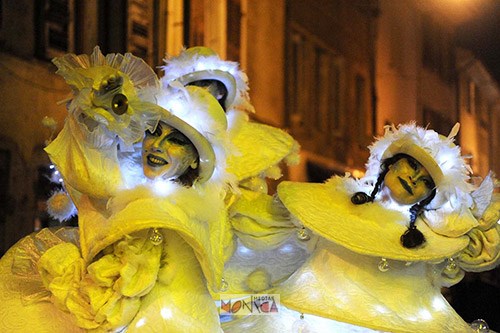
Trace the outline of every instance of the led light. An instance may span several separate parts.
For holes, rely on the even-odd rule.
[[[171,309],[167,308],[162,308],[160,312],[162,317],[165,319],[171,319],[173,315]]]
[[[247,254],[251,253],[251,250],[248,248],[242,245],[241,244],[238,248],[238,252],[242,254]]]
[[[374,306],[376,307],[374,307],[376,311],[382,314],[385,314],[390,313],[389,309],[386,307],[382,305],[378,304],[376,305]]]
[[[283,253],[289,253],[293,252],[294,249],[292,245],[290,244],[286,244],[280,248],[279,251]]]
[[[446,307],[445,301],[440,297],[438,295],[437,298],[436,296],[432,302],[432,305],[435,310],[444,310]]]
[[[137,321],[136,326],[136,327],[140,327],[144,326],[146,321],[145,322],[145,318],[141,318],[141,319]]]
[[[174,192],[174,190],[179,187],[173,182],[169,180],[157,179],[155,180],[154,180],[152,185],[155,193],[156,194],[160,196],[167,196]]]
[[[432,318],[432,314],[426,309],[422,309],[419,311],[419,315],[420,319],[427,320],[431,320]]]

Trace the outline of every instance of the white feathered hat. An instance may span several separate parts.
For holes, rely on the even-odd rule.
[[[447,137],[439,134],[433,130],[417,126],[413,123],[397,125],[389,125],[385,127],[385,134],[374,142],[370,147],[370,156],[366,165],[366,177],[372,176],[377,177],[381,170],[381,164],[386,159],[402,153],[413,157],[425,167],[430,174],[436,186],[436,195],[426,207],[430,209],[440,208],[444,203],[449,202],[454,209],[463,205],[470,207],[472,203],[471,192],[473,188],[469,182],[471,169],[461,154],[460,147],[454,144],[454,139],[459,129],[459,123],[455,125]]]
[[[247,75],[239,68],[239,64],[236,62],[221,60],[215,51],[207,47],[202,46],[185,49],[177,56],[173,57],[168,57],[164,60],[166,65],[161,67],[164,71],[164,76],[160,79],[164,87],[177,82],[184,86],[196,81],[209,80],[215,80],[221,82],[227,90],[227,95],[224,102],[225,111],[232,109],[250,112],[254,112],[254,107],[251,105],[248,93],[249,88]]]
[[[160,120],[177,129],[191,140],[198,152],[199,156],[199,167],[200,171],[197,183],[202,183],[209,180],[222,183],[231,183],[233,176],[229,175],[226,170],[226,161],[231,145],[227,131],[227,120],[224,111],[211,94],[202,88],[194,86],[180,87],[166,91],[157,97],[160,113]]]

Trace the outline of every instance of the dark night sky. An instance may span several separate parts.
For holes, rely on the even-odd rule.
[[[478,58],[482,61],[499,84],[500,82],[500,0],[493,0],[491,6],[488,6],[484,12],[479,18],[461,25],[457,32],[457,41],[459,45],[468,49],[475,53]]]

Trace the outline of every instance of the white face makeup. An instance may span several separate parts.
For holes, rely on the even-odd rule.
[[[150,179],[161,177],[165,179],[174,179],[184,174],[190,168],[196,169],[198,161],[198,154],[195,147],[187,137],[176,129],[161,121],[153,133],[147,131],[143,143],[142,156],[143,168],[145,176]]]
[[[410,157],[400,159],[391,165],[384,179],[384,184],[390,191],[391,197],[397,202],[401,204],[409,205],[417,203],[429,196],[435,185],[428,171],[416,160]]]

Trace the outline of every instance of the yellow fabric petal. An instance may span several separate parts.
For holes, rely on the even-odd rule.
[[[97,312],[96,318],[102,317],[106,319],[108,323],[108,327],[116,328],[128,325],[136,315],[139,309],[141,302],[140,298],[131,298],[125,297],[116,291],[109,299],[107,303]]]
[[[290,237],[295,229],[295,227],[285,215],[283,210],[273,201],[273,197],[266,194],[241,189],[242,196],[231,207],[232,214],[231,223],[237,235],[245,246],[261,250],[273,248],[280,245]]]
[[[61,243],[47,250],[41,257],[39,263],[39,272],[43,283],[47,289],[51,291],[56,300],[57,304],[65,308],[64,304],[68,294],[75,284],[80,281],[83,273],[83,261],[80,255],[79,249],[72,243]]]
[[[111,287],[119,275],[120,271],[122,265],[118,257],[113,254],[109,254],[104,256],[98,260],[89,265],[87,269],[89,274],[94,282],[100,286]]]
[[[130,241],[131,246],[121,255],[120,259],[123,265],[120,271],[120,277],[117,282],[116,289],[120,291],[124,296],[132,297],[137,296],[142,296],[148,293],[154,285],[156,281],[160,264],[161,250],[161,246],[156,246],[147,238],[138,238]]]
[[[469,232],[470,242],[467,248],[459,255],[460,266],[467,271],[476,272],[486,271],[492,269],[498,265],[500,261],[500,225],[497,224],[490,229],[485,231],[476,228]]]

